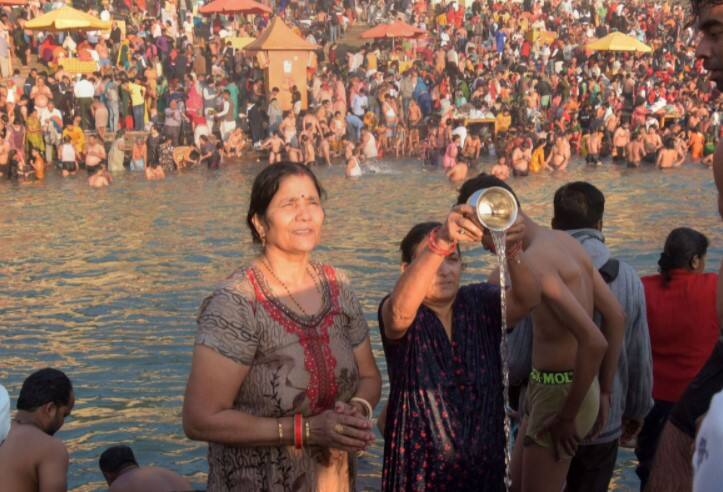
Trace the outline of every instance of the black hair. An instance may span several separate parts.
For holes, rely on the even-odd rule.
[[[590,183],[582,181],[576,181],[564,185],[555,192],[554,199],[554,225],[556,229],[566,230],[588,228],[596,228],[598,223],[602,220],[604,211],[605,197],[599,189]]]
[[[53,403],[59,406],[66,406],[70,403],[71,394],[73,390],[72,384],[68,377],[61,371],[53,368],[45,368],[32,373],[23,383],[16,405],[17,410],[32,412],[38,408],[48,403]]]
[[[692,261],[694,257],[701,258],[706,255],[709,241],[705,235],[693,229],[685,227],[681,227],[671,231],[666,240],[663,251],[660,256],[658,263],[663,282],[666,286],[672,277],[671,270],[676,269],[692,269]]]
[[[457,204],[462,204],[466,203],[470,196],[479,190],[496,186],[501,187],[512,193],[519,208],[520,205],[519,200],[511,187],[504,181],[494,176],[482,173],[477,176],[466,181],[464,183],[460,188],[457,200]]]
[[[131,448],[124,445],[117,445],[106,449],[101,455],[99,459],[99,466],[102,472],[109,473],[117,473],[129,465],[139,466]]]
[[[262,242],[260,236],[253,223],[253,217],[258,215],[261,219],[264,217],[270,203],[277,192],[283,179],[289,176],[304,176],[308,177],[312,180],[318,194],[321,199],[325,199],[325,192],[314,173],[306,165],[284,161],[265,168],[257,175],[252,186],[250,202],[247,215],[247,224],[251,232],[253,242],[259,244]]]
[[[441,226],[441,223],[437,222],[425,222],[414,225],[402,240],[400,244],[401,257],[402,263],[411,263],[413,259],[416,247],[426,238],[431,231],[437,227]]]

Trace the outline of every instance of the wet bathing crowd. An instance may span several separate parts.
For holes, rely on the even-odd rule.
[[[308,64],[309,109],[298,86],[289,87],[292,107],[282,110],[279,86],[265,88],[259,59],[224,42],[228,34],[255,35],[268,24],[268,17],[201,19],[189,4],[146,2],[89,5],[103,18],[124,19],[125,36],[116,21],[108,33],[39,36],[23,29],[23,20],[52,5],[32,2],[26,11],[0,17],[0,70],[6,81],[0,92],[0,168],[12,179],[42,179],[51,164],[65,177],[86,169],[90,186],[106,186],[116,170],[142,171],[152,180],[197,164],[217,169],[223,160],[266,152],[269,163],[252,182],[246,223],[259,255],[220,283],[201,304],[182,414],[184,431],[190,439],[209,443],[207,490],[356,490],[357,457],[374,441],[373,415],[384,440],[382,490],[605,491],[609,486],[620,446],[635,446],[642,491],[715,490],[720,482],[720,436],[723,431],[723,344],[720,337],[718,275],[705,272],[708,238],[686,226],[662,232],[659,274],[643,278],[608,250],[602,233],[606,196],[592,184],[580,181],[563,184],[552,198],[552,228],[533,222],[506,179],[546,170],[563,171],[577,154],[594,166],[608,157],[621,165],[671,168],[690,160],[712,166],[718,190],[723,190],[723,156],[714,154],[720,126],[716,96],[723,84],[723,5],[707,0],[692,2],[699,35],[680,6],[650,2],[472,2],[469,6],[398,2],[294,2],[285,6],[285,17],[306,40],[324,46]],[[311,167],[344,156],[347,176],[362,175],[364,163],[387,155],[418,157],[460,183],[454,206],[441,221],[414,224],[400,242],[400,275],[392,291],[379,302],[377,319],[390,381],[389,399],[381,404],[381,378],[371,347],[369,328],[349,275],[312,259],[323,229],[325,192]],[[18,392],[12,424],[7,393],[0,391],[0,477],[9,490],[66,490],[69,451],[54,435],[74,409],[76,395],[69,377],[55,368],[31,373]],[[503,311],[497,270],[484,282],[460,285],[465,246],[480,244],[493,253],[497,246],[468,201],[478,191],[496,187],[509,190],[521,210],[504,239],[510,282]],[[118,445],[100,454],[99,466],[111,490],[191,490],[191,483],[172,471],[139,465],[130,447]],[[352,24],[400,14],[430,34],[416,40],[366,45],[356,51],[341,47],[340,36]],[[584,41],[613,29],[629,33],[656,48],[651,55],[584,52]],[[99,72],[72,79],[60,63],[68,53],[97,62]],[[515,420],[514,443],[506,484],[504,415]],[[23,63],[38,55],[44,68],[11,73],[10,49]],[[469,165],[486,155],[498,159],[490,171],[467,179]],[[502,336],[511,346],[509,361],[500,358]],[[509,364],[510,387],[506,389],[502,363]],[[712,90],[703,69],[719,87]]]
[[[169,173],[197,163],[216,169],[222,161],[263,159],[328,165],[342,158],[349,176],[362,175],[365,161],[391,157],[412,157],[445,170],[453,181],[461,181],[483,158],[494,162],[492,174],[501,178],[565,169],[576,156],[595,166],[607,161],[632,166],[678,167],[685,162],[710,164],[720,130],[719,105],[694,52],[695,28],[686,22],[683,6],[651,1],[619,2],[562,0],[510,2],[474,1],[467,5],[405,1],[294,3],[285,6],[284,17],[297,35],[320,47],[308,57],[307,80],[284,88],[264,83],[264,60],[252,52],[234,48],[233,39],[259,35],[269,24],[269,16],[201,16],[196,2],[78,0],[74,4],[112,22],[112,30],[81,33],[40,33],[22,28],[27,20],[59,5],[44,1],[31,1],[26,9],[7,10],[0,19],[0,68],[4,82],[0,87],[0,172],[11,179],[44,180],[49,164],[65,177],[87,168],[91,186],[108,185],[112,173],[128,169],[146,172],[147,179],[161,179]],[[428,34],[412,39],[368,41],[357,49],[341,39],[351,25],[401,17]],[[652,53],[588,51],[585,44],[614,31],[625,33],[650,45]],[[78,75],[63,68],[70,58],[94,64],[96,71]]]

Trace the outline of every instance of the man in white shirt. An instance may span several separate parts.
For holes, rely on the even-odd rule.
[[[79,108],[79,112],[81,117],[81,127],[85,130],[92,128],[91,119],[91,108],[95,91],[93,83],[88,80],[85,75],[81,75],[79,80],[74,84],[74,96]]]
[[[356,116],[363,119],[363,118],[368,107],[368,99],[363,88],[359,93],[354,96],[352,100],[352,113]]]

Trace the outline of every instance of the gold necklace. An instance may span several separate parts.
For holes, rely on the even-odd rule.
[[[269,272],[274,279],[281,285],[286,292],[289,298],[304,316],[309,317],[311,316],[301,305],[298,301],[292,294],[288,287],[275,273],[265,257],[262,257],[262,262],[264,266]],[[320,287],[317,281],[316,276],[311,274],[307,265],[307,271],[313,279],[315,287],[317,291],[320,295],[323,295]]]

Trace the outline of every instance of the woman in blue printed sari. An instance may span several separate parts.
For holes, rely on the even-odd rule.
[[[473,216],[473,209],[467,205],[459,205],[450,212],[444,224],[430,222],[414,226],[401,243],[402,259],[402,274],[391,294],[382,301],[379,310],[379,319],[391,387],[384,423],[385,447],[381,489],[387,491],[422,490],[445,491],[504,491],[504,411],[500,353],[501,323],[500,292],[498,285],[478,283],[460,287],[462,264],[459,243],[479,243],[486,233]],[[523,317],[540,301],[539,284],[524,262],[519,241],[525,226],[519,221],[508,232],[508,254],[512,287],[508,293],[507,316],[508,327]]]

